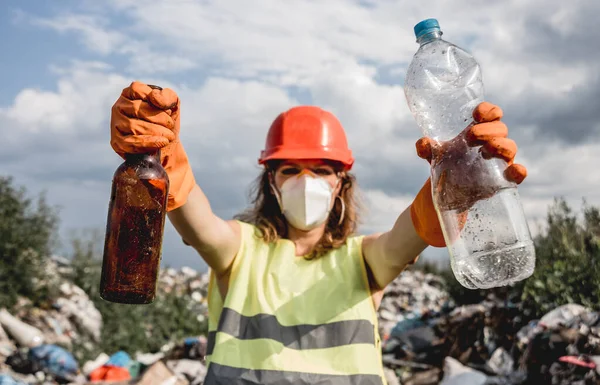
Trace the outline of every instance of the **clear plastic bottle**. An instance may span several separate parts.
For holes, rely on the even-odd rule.
[[[504,286],[517,282],[532,275],[535,265],[535,250],[519,197],[516,184],[506,180],[504,173],[508,163],[500,159],[484,160],[477,147],[469,147],[461,134],[473,122],[472,113],[475,107],[485,100],[481,70],[477,62],[470,54],[453,44],[441,39],[442,32],[436,19],[427,19],[417,24],[414,29],[419,47],[407,71],[404,89],[409,108],[424,135],[438,142],[452,141],[450,146],[441,151],[433,153],[431,175],[433,199],[443,230],[455,277],[464,286],[471,289]]]

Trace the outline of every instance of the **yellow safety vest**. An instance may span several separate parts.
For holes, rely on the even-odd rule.
[[[206,385],[277,384],[385,385],[376,312],[372,300],[361,246],[363,236],[350,237],[344,246],[318,259],[310,260],[295,256],[295,245],[289,239],[267,244],[259,236],[259,230],[254,226],[240,222],[242,233],[241,245],[232,267],[228,291],[223,303],[212,271],[208,290],[209,312],[209,326]]]

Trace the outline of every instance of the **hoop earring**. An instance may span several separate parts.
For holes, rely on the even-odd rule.
[[[339,225],[341,225],[344,219],[345,211],[345,205],[344,201],[339,194],[337,197],[336,195],[336,200],[338,197],[340,201],[342,206],[342,210],[338,224]]]

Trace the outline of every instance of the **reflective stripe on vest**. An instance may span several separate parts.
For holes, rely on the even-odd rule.
[[[383,385],[381,377],[377,375],[339,375],[321,374],[267,370],[248,370],[211,363],[211,369],[207,374],[204,381],[204,385],[252,385],[261,384],[265,385],[278,384],[313,385],[325,384],[330,385]]]
[[[297,349],[320,349],[344,345],[363,343],[375,343],[373,324],[366,320],[348,320],[318,325],[299,325],[287,326],[281,325],[273,315],[261,314],[250,317],[244,316],[232,309],[224,308],[221,315],[219,326],[217,330],[243,340],[249,340],[263,338],[276,340],[288,348]],[[208,345],[207,354],[212,354],[216,332],[209,334],[209,340],[214,340]]]
[[[362,237],[350,238],[346,245],[321,258],[310,261],[295,256],[295,247],[292,242],[284,240],[268,245],[255,236],[255,227],[241,222],[242,242],[232,268],[227,295],[223,303],[213,273],[209,286],[209,328],[206,385],[225,384],[327,384],[337,385],[364,384],[385,384],[377,326],[377,317],[372,301],[361,251]]]

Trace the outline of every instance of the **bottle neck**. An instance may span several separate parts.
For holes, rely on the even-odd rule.
[[[160,163],[160,153],[161,155],[160,149],[157,150],[153,152],[143,153],[138,154],[136,153],[129,154],[125,154],[125,160],[130,163],[135,162],[148,161],[152,161]]]
[[[417,43],[421,46],[436,40],[440,40],[443,33],[439,30],[435,30],[424,34],[417,39]]]

